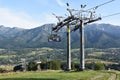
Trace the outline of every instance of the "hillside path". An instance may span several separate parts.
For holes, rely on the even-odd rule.
[[[116,74],[114,74],[107,80],[116,80]]]
[[[104,77],[104,73],[102,73],[97,76],[91,79],[92,80],[98,80],[100,78]]]

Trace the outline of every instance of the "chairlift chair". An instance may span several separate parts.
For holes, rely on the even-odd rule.
[[[56,42],[60,42],[61,41],[61,37],[59,35],[55,34],[51,34],[48,38],[48,42],[52,42],[52,41]]]

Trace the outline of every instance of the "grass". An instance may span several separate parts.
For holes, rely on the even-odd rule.
[[[103,55],[104,54],[108,54],[105,52],[94,52],[90,54],[87,54],[90,56],[99,57]]]
[[[117,79],[115,80],[120,80],[120,74],[117,74]]]
[[[0,80],[88,80],[95,79],[95,78],[100,76],[101,77],[96,80],[107,80],[113,73],[114,75],[114,73],[103,71],[105,72],[98,71],[86,70],[88,71],[78,72],[71,72],[57,71],[48,71],[34,72],[21,72],[13,73],[15,72],[8,73],[0,74]],[[117,77],[118,79],[116,80],[119,80],[120,78],[120,74],[118,74]]]
[[[89,63],[96,62],[100,62],[104,64],[108,64],[106,65],[111,64],[119,64],[115,62],[105,61],[100,59],[96,59],[92,58],[90,59],[85,59],[85,63]]]
[[[13,70],[13,67],[15,66],[7,65],[0,65],[0,68],[7,70]]]
[[[7,55],[0,55],[0,58],[3,59],[8,59],[9,56]]]

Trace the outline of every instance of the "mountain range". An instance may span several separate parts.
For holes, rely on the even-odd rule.
[[[50,35],[51,34],[56,34],[55,32],[52,32],[52,27],[56,26],[54,25],[56,24],[46,24],[35,28],[29,29],[25,29],[14,27],[13,28],[2,26],[4,25],[0,25],[0,48],[39,48],[43,47],[60,48],[66,48],[66,28],[62,28],[59,32],[56,33],[61,36],[61,42],[48,42],[48,38]],[[85,26],[85,47],[88,48],[119,48],[120,46],[120,26],[117,26],[109,24],[93,24]],[[72,48],[78,48],[80,46],[79,43],[80,38],[79,34],[79,30],[78,30],[74,32],[71,32],[71,40]],[[71,28],[73,28],[72,26]]]

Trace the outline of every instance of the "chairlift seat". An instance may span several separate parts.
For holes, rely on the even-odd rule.
[[[61,37],[59,35],[55,34],[51,34],[48,38],[48,42],[53,42],[51,41],[60,42],[61,41]]]

